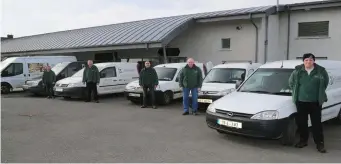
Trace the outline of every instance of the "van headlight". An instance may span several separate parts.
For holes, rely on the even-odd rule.
[[[67,88],[68,87],[85,87],[85,85],[81,82],[79,83],[72,83],[68,84]]]
[[[219,95],[223,95],[224,96],[231,93],[232,92],[236,90],[233,88],[229,88],[231,89],[227,89],[219,92]]]
[[[260,112],[252,116],[251,119],[262,120],[273,120],[278,119],[278,115],[279,115],[278,111],[262,111],[264,112]]]
[[[215,113],[216,111],[213,104],[210,104],[207,109],[208,112]]]

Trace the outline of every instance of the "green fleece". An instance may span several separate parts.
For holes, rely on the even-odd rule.
[[[326,89],[329,83],[329,77],[327,72],[324,67],[317,65],[319,64],[314,64],[314,68],[309,75],[305,69],[303,64],[295,67],[295,69],[291,75],[289,79],[289,85],[292,90],[292,94],[293,102],[296,103],[297,101],[310,102],[319,102],[320,105],[327,101]]]
[[[202,72],[200,68],[195,65],[191,68],[187,65],[181,70],[180,75],[179,82],[179,86],[185,88],[201,88],[203,79],[202,74]]]
[[[55,83],[56,79],[56,77],[55,73],[51,70],[49,71],[44,71],[42,79],[42,82],[45,84],[50,84]]]
[[[100,81],[100,74],[98,68],[94,65],[93,64],[91,68],[88,67],[90,66],[86,66],[83,73],[83,79],[82,81],[87,83],[91,82],[93,83],[97,83],[97,85]]]
[[[143,68],[140,73],[139,81],[139,85],[142,86],[154,86],[159,84],[158,80],[158,76],[155,70],[156,69],[149,67],[151,68]]]

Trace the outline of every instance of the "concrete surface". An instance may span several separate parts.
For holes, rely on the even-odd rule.
[[[103,98],[99,104],[82,102],[77,100],[64,100],[59,98],[54,100],[29,96],[20,92],[8,95],[3,95],[1,101],[1,130],[2,162],[87,162],[211,162],[337,162],[341,162],[341,126],[337,126],[330,123],[325,124],[325,132],[326,146],[329,152],[325,154],[321,154],[316,151],[312,138],[309,146],[303,149],[281,146],[278,141],[270,140],[262,140],[230,135],[221,135],[206,126],[204,115],[196,116],[182,116],[181,104],[179,103],[157,109],[142,109],[121,97],[112,96]]]

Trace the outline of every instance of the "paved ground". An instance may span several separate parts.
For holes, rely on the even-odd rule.
[[[2,162],[135,162],[324,162],[341,162],[341,127],[330,124],[325,124],[326,143],[329,153],[325,154],[317,153],[312,142],[307,148],[299,149],[279,145],[277,141],[261,140],[235,136],[221,135],[206,126],[204,115],[198,116],[181,116],[181,103],[157,109],[141,109],[120,97],[107,97],[98,104],[79,101],[67,101],[62,99],[50,100],[42,98],[30,97],[20,94],[12,94],[2,97],[1,104]]]

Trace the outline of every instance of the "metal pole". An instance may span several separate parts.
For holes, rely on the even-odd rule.
[[[164,64],[168,63],[167,58],[166,50],[166,46],[163,46],[163,54],[164,60]]]
[[[277,0],[276,5],[277,12],[279,12],[279,0]]]

